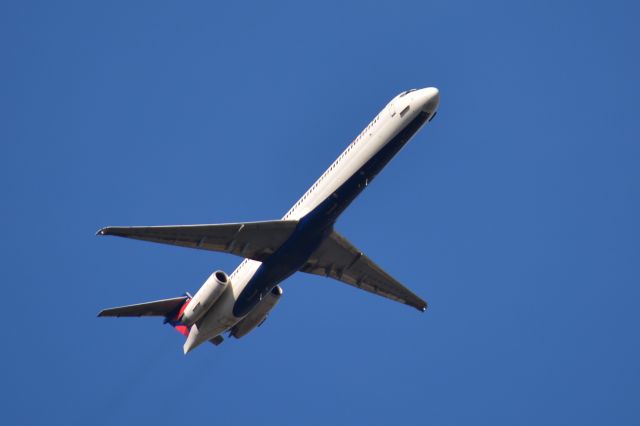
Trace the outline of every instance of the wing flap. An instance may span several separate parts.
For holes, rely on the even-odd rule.
[[[185,247],[213,251],[229,253],[263,262],[286,241],[297,225],[297,221],[279,221],[271,221],[223,224],[162,226],[122,227],[106,227],[99,230],[97,235],[111,235]]]
[[[422,311],[426,310],[427,303],[387,273],[341,235],[335,231],[330,235],[311,256],[308,262],[300,271],[330,277],[355,287],[410,306]]]

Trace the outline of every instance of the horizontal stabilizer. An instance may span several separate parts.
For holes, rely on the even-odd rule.
[[[96,235],[111,235],[185,247],[228,253],[263,262],[287,240],[297,225],[298,221],[290,221],[276,220],[271,221],[223,224],[195,225],[124,227],[106,227],[99,230]]]
[[[97,315],[100,317],[129,317],[152,316],[159,316],[166,317],[179,309],[189,298],[188,295],[174,298],[118,307],[103,310]]]

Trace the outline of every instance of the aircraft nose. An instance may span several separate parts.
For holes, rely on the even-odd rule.
[[[434,87],[429,87],[418,90],[416,94],[421,104],[421,109],[432,114],[437,110],[439,103],[440,99],[439,94],[439,90]]]

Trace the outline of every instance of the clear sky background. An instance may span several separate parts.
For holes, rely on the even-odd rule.
[[[50,2],[15,1],[0,4],[0,153],[4,337],[0,357],[0,415],[2,424],[266,424],[281,425],[640,424],[640,269],[639,184],[640,15],[634,2],[316,2]],[[279,218],[391,98],[406,88],[436,86],[442,91],[439,114],[389,165],[335,226],[380,265],[431,303],[426,314],[315,275],[296,274],[283,284],[285,295],[265,325],[243,339],[201,347],[185,357],[182,352],[183,337],[157,319],[97,319],[101,308],[176,296],[196,290],[215,268],[231,272],[240,260],[232,256],[94,235],[101,226],[236,222]]]

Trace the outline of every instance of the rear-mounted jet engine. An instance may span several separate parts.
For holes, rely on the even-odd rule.
[[[197,322],[213,305],[217,301],[227,288],[230,281],[226,273],[220,270],[218,270],[211,275],[190,301],[184,311],[180,321],[187,326],[190,326]]]

